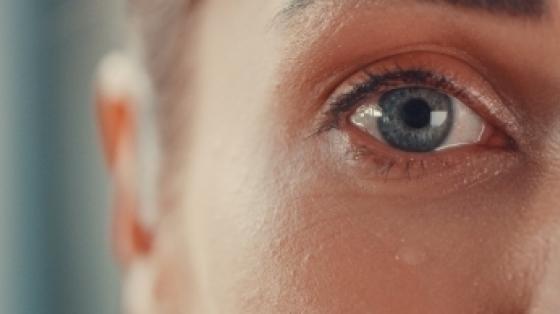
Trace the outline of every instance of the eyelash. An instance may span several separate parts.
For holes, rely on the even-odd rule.
[[[350,91],[339,96],[329,103],[326,114],[327,118],[320,127],[318,133],[326,132],[335,129],[339,129],[341,120],[343,116],[354,109],[363,100],[368,97],[377,93],[385,92],[398,87],[411,86],[422,86],[444,91],[464,101],[468,104],[470,100],[465,90],[453,83],[453,79],[439,74],[431,70],[422,68],[403,69],[398,66],[390,70],[387,69],[380,73],[374,74],[368,72],[364,70],[363,73],[367,75],[367,80],[354,86]]]

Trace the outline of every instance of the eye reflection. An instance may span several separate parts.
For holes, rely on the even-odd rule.
[[[368,134],[398,150],[415,153],[425,153],[461,145],[473,144],[480,141],[485,129],[485,122],[466,105],[454,97],[433,89],[421,87],[405,87],[391,90],[382,95],[377,101],[367,103],[359,107],[350,118],[352,124]]]

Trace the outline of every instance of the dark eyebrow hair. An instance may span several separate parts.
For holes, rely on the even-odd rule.
[[[415,0],[421,2],[440,4],[444,4],[462,8],[479,10],[489,12],[495,14],[508,15],[516,17],[535,18],[540,18],[547,12],[547,0]],[[295,15],[302,11],[306,8],[322,0],[291,0],[283,11],[282,15],[290,16]],[[378,0],[364,0],[374,2]],[[337,0],[340,1],[348,1],[346,0]]]

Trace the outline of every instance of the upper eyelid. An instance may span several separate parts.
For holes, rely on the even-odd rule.
[[[428,70],[418,69],[410,69],[406,70],[402,69],[398,69],[381,74],[373,74],[364,69],[364,73],[368,75],[368,80],[357,86],[348,93],[344,95],[334,103],[347,102],[352,100],[350,99],[346,99],[361,94],[374,93],[381,87],[389,86],[389,83],[396,82],[407,84],[408,83],[424,83],[429,80],[436,83],[434,87],[440,87],[448,81],[445,77],[439,76]]]

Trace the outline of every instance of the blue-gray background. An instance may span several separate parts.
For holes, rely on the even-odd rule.
[[[118,271],[113,265],[110,255],[108,202],[108,183],[97,148],[98,137],[93,120],[92,95],[93,75],[97,61],[107,51],[118,46],[121,41],[122,5],[119,0],[0,0],[0,313],[21,314],[65,313],[76,314],[93,314],[118,313],[119,306]]]

